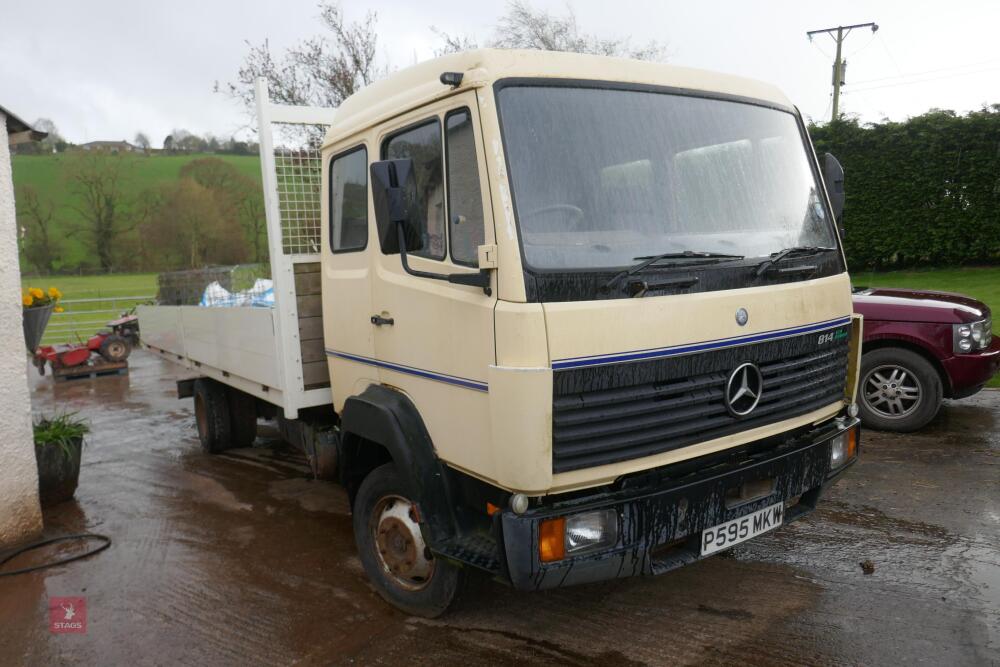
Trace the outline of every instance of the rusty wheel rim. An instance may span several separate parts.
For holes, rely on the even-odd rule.
[[[416,591],[425,588],[431,581],[434,571],[434,560],[422,537],[415,507],[409,500],[397,495],[388,495],[379,499],[372,512],[371,527],[375,555],[383,571],[390,580],[405,591]]]
[[[118,359],[124,356],[125,352],[125,344],[121,342],[112,342],[108,347],[108,354],[114,359]]]

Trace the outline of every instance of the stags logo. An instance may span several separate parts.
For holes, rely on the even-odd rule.
[[[87,621],[86,598],[82,597],[51,597],[48,604],[49,608],[50,632],[57,634],[64,633],[74,633],[85,634],[87,630]]]

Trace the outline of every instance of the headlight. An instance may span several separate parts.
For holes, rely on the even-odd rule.
[[[543,520],[539,526],[539,557],[542,562],[551,562],[577,555],[612,547],[617,543],[618,533],[618,515],[616,510],[608,509],[582,513],[570,516]]]
[[[974,322],[953,325],[953,345],[955,354],[967,353],[988,348],[992,339],[992,322],[989,318]]]
[[[857,452],[857,430],[853,428],[834,437],[830,442],[830,469],[835,470],[854,458]]]

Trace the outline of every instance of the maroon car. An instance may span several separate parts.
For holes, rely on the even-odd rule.
[[[940,292],[877,288],[856,288],[853,295],[854,311],[864,316],[864,333],[859,406],[863,423],[870,428],[894,431],[913,431],[927,424],[937,414],[943,398],[963,398],[978,392],[1000,368],[1000,338],[993,342],[990,309],[980,301],[958,294]]]

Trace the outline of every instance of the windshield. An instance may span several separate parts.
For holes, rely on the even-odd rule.
[[[746,103],[634,90],[512,85],[500,88],[498,96],[511,182],[525,261],[530,268],[560,270],[613,268],[632,265],[637,258],[668,252],[697,251],[759,258],[795,246],[833,247],[837,243],[793,113]]]

